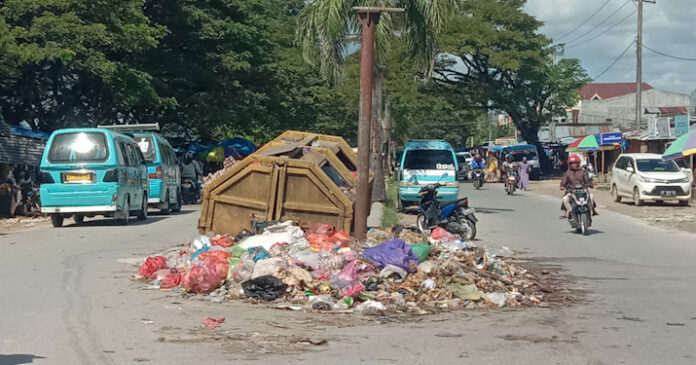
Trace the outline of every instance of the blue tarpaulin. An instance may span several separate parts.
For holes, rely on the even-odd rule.
[[[10,134],[16,136],[31,138],[46,140],[49,138],[50,134],[45,132],[35,131],[29,129],[13,126],[12,126],[10,130]]]

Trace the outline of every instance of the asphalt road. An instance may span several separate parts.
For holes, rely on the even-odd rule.
[[[151,216],[147,222],[121,227],[99,219],[82,227],[46,228],[0,236],[0,365],[29,363],[44,364],[188,364],[202,362],[268,363],[273,362],[354,363],[563,364],[696,364],[696,291],[692,290],[696,275],[694,235],[663,231],[616,213],[602,212],[588,238],[572,233],[566,222],[557,220],[559,200],[524,192],[507,197],[500,186],[486,185],[483,190],[473,192],[470,184],[463,185],[478,212],[480,244],[513,247],[543,265],[558,267],[576,282],[571,286],[582,290],[581,303],[569,307],[464,311],[400,320],[358,316],[285,311],[240,303],[215,304],[202,300],[182,298],[174,293],[144,289],[144,284],[128,280],[135,269],[116,260],[144,256],[156,250],[171,247],[194,236],[198,213],[192,210],[173,216]],[[217,330],[201,329],[200,321],[207,317],[224,317],[228,320]]]

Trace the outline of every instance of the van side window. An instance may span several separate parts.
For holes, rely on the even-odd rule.
[[[171,150],[168,144],[161,142],[160,142],[162,158],[163,158],[163,163],[166,165],[171,165],[173,164],[170,153]]]
[[[134,145],[130,143],[129,143],[125,145],[128,157],[128,166],[134,167],[138,165],[138,161],[137,156],[134,149]]]
[[[622,157],[616,162],[615,167],[615,168],[625,170],[627,166],[627,159],[626,157]]]
[[[118,157],[118,161],[120,166],[129,166],[128,155],[124,142],[119,141],[117,144],[118,148],[117,149]]]

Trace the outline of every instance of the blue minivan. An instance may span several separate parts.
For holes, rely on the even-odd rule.
[[[147,167],[150,185],[150,192],[148,204],[153,207],[160,209],[162,213],[167,214],[171,211],[178,212],[181,210],[182,200],[180,188],[181,184],[181,174],[178,160],[170,143],[163,137],[156,132],[132,132],[134,139],[138,145],[145,159],[149,163]]]
[[[50,214],[54,228],[62,226],[64,219],[72,216],[77,224],[82,224],[85,218],[100,215],[113,217],[127,225],[130,216],[135,215],[141,220],[147,219],[149,187],[146,163],[139,147],[132,138],[126,135],[107,130],[94,128],[80,128],[78,129],[64,129],[53,132],[48,140],[40,165],[40,195],[42,213]]]
[[[417,203],[419,199],[419,192],[422,186],[432,183],[439,182],[446,185],[438,190],[438,201],[445,203],[457,201],[459,194],[459,184],[456,179],[458,168],[455,152],[449,143],[443,140],[412,140],[407,143],[402,154],[399,169],[399,200],[400,208]]]

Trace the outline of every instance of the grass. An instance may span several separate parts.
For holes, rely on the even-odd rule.
[[[392,176],[387,179],[387,185],[384,206],[382,221],[382,225],[385,227],[391,227],[395,226],[399,224],[399,214],[397,210],[398,192],[398,184],[395,178]]]

